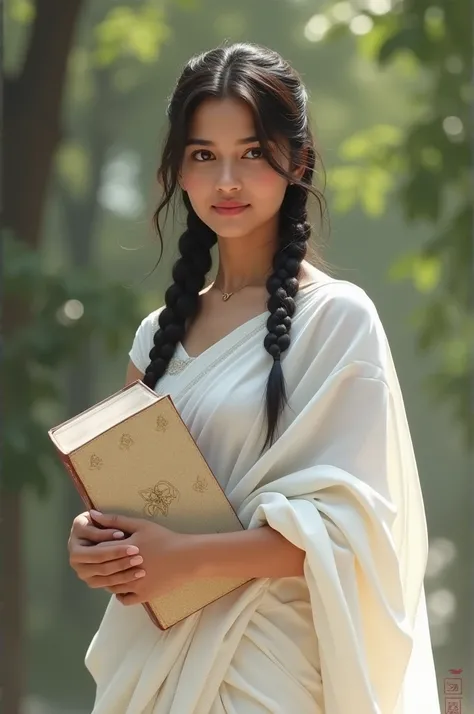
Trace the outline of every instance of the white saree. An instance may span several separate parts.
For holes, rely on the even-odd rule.
[[[440,714],[423,584],[428,546],[424,505],[403,403],[387,340],[375,308],[363,290],[350,283],[329,279],[325,282],[308,284],[297,294],[291,344],[282,361],[289,397],[277,441],[259,458],[264,432],[264,393],[272,360],[263,347],[268,313],[253,318],[192,360],[181,344],[157,390],[170,395],[245,526],[251,528],[267,523],[306,553],[304,577],[255,580],[163,633],[153,625],[141,606],[123,607],[113,596],[86,656],[86,664],[96,683],[94,714],[415,714]],[[145,371],[159,310],[145,317],[138,330],[129,356],[140,370]]]

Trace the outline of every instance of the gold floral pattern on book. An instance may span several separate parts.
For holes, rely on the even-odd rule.
[[[179,491],[170,482],[162,480],[150,488],[138,491],[140,495],[145,501],[144,511],[149,516],[154,518],[159,512],[164,516],[168,516],[170,507],[173,502],[178,500],[180,495]]]
[[[103,461],[100,457],[95,454],[92,454],[90,458],[89,464],[89,468],[92,470],[99,470],[101,469],[103,465]]]
[[[195,491],[202,493],[207,490],[208,486],[207,480],[205,478],[198,475],[192,487]]]
[[[122,434],[122,435],[119,441],[119,446],[120,448],[125,450],[129,450],[134,443],[134,441],[131,435],[129,434]]]
[[[156,425],[156,430],[159,431],[164,432],[168,429],[169,423],[162,415],[158,416],[155,423]]]

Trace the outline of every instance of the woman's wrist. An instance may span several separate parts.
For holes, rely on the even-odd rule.
[[[180,551],[178,555],[182,560],[184,568],[191,578],[205,578],[218,577],[219,564],[218,559],[219,550],[217,540],[220,534],[181,534],[182,536]]]
[[[254,529],[228,533],[190,535],[186,537],[185,545],[189,570],[194,578],[216,578],[220,577],[243,578],[284,577],[301,576],[303,572],[305,553],[285,539],[282,535],[267,525]]]
[[[195,534],[187,534],[179,533],[178,546],[171,557],[178,559],[181,564],[182,569],[187,579],[196,579],[204,576],[204,569],[202,560],[203,556],[200,540],[200,536]]]

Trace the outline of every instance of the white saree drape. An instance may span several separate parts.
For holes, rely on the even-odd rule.
[[[153,626],[141,606],[124,607],[113,597],[85,658],[96,685],[95,714],[440,714],[423,585],[428,546],[424,506],[403,403],[387,340],[373,303],[362,290],[349,282],[330,280],[305,286],[298,294],[290,347],[282,360],[289,398],[277,441],[259,458],[264,432],[264,396],[271,360],[263,347],[267,313],[250,320],[194,359],[189,358],[181,344],[157,390],[170,395],[245,526],[251,528],[267,523],[306,553],[304,578],[258,579],[163,633]],[[159,312],[155,310],[139,327],[129,356],[141,371],[146,367]]]

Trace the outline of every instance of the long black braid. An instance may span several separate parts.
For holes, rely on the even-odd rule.
[[[266,406],[268,430],[263,449],[273,442],[280,414],[287,402],[287,397],[281,361],[281,356],[290,346],[291,321],[296,309],[295,298],[299,288],[298,274],[307,251],[307,245],[311,232],[311,226],[307,220],[307,189],[299,185],[290,185],[287,190],[280,212],[280,247],[273,258],[273,274],[268,278],[266,286],[270,296],[267,304],[270,314],[267,323],[268,332],[264,340],[264,347],[274,360],[268,380],[266,395]]]
[[[182,197],[188,211],[187,228],[181,236],[178,243],[180,257],[175,263],[172,270],[173,283],[165,292],[165,307],[160,313],[158,322],[159,327],[154,336],[154,345],[149,355],[151,361],[146,369],[143,381],[147,386],[154,388],[157,382],[164,374],[179,342],[184,339],[187,324],[197,316],[199,309],[199,294],[205,285],[206,277],[212,266],[211,250],[217,240],[216,234],[197,216],[186,194]]]

